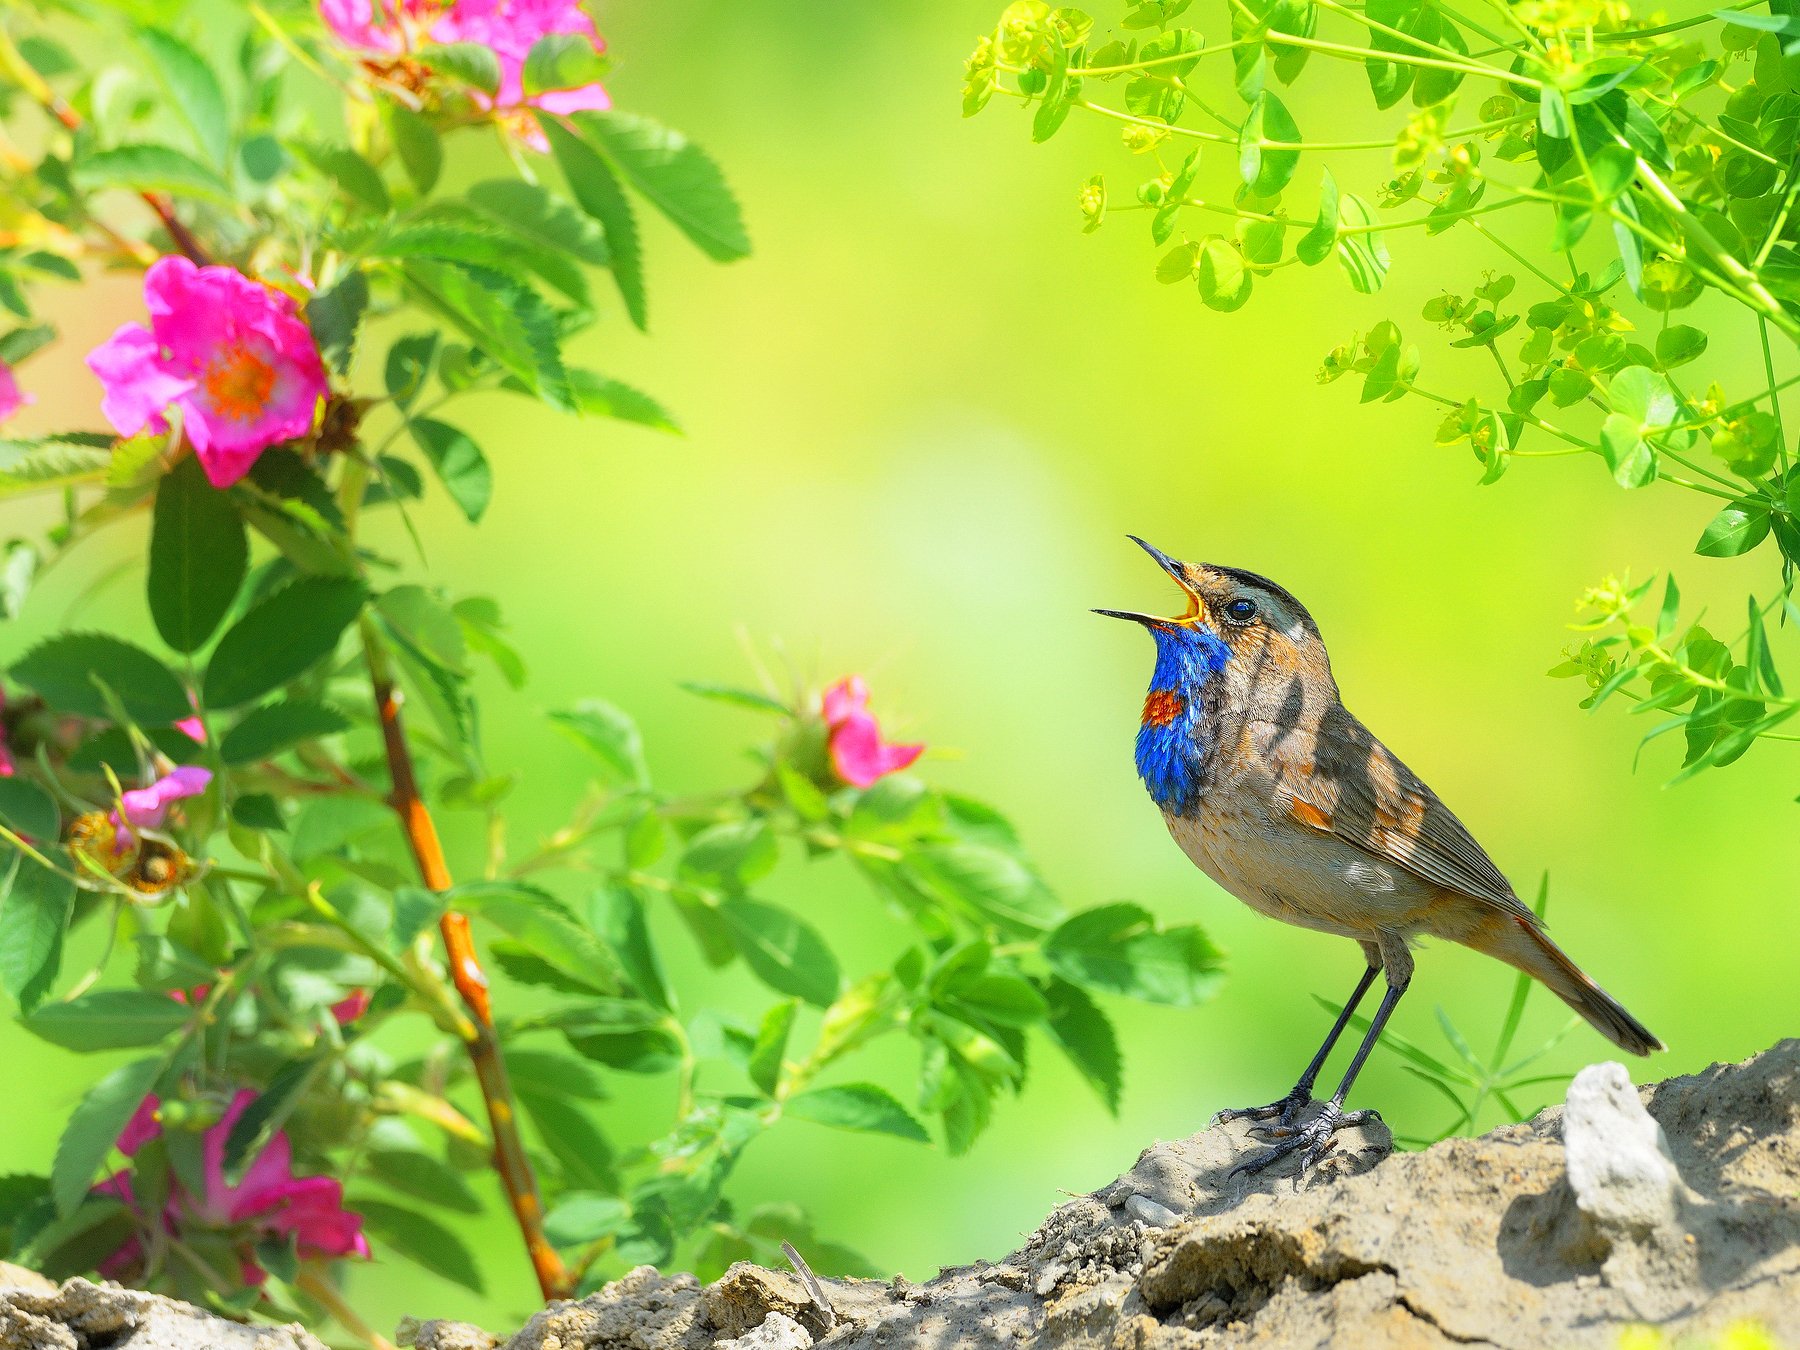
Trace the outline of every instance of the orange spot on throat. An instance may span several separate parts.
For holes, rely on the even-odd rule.
[[[1141,719],[1145,725],[1158,726],[1168,725],[1182,715],[1186,708],[1186,699],[1173,689],[1151,690],[1146,696]]]
[[[225,349],[207,368],[201,378],[201,384],[212,406],[221,416],[240,422],[250,421],[265,411],[276,381],[275,367],[260,354],[243,345]]]

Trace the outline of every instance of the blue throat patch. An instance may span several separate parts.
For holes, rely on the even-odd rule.
[[[1204,789],[1210,749],[1203,720],[1206,687],[1230,660],[1230,649],[1213,631],[1187,625],[1150,628],[1157,645],[1157,661],[1145,703],[1143,723],[1136,739],[1136,768],[1154,802],[1165,812],[1180,816],[1195,807]]]

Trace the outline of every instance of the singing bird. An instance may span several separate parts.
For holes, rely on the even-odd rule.
[[[1109,609],[1094,612],[1142,624],[1156,641],[1156,661],[1136,741],[1136,768],[1176,843],[1210,879],[1263,915],[1356,940],[1367,967],[1328,1035],[1291,1092],[1268,1106],[1221,1112],[1220,1119],[1251,1117],[1274,1142],[1237,1169],[1254,1172],[1296,1151],[1307,1168],[1331,1149],[1335,1130],[1377,1114],[1343,1111],[1344,1099],[1413,975],[1412,941],[1423,934],[1458,942],[1506,962],[1540,981],[1617,1046],[1640,1056],[1664,1048],[1660,1041],[1566,956],[1457,817],[1343,705],[1318,627],[1294,595],[1262,576],[1230,567],[1183,563],[1131,535],[1182,589],[1185,612],[1170,618]],[[1311,1119],[1299,1120],[1327,1057],[1379,973],[1387,986],[1373,1020],[1334,1094]]]

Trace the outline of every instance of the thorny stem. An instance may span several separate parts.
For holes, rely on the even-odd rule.
[[[567,1267],[543,1233],[544,1210],[536,1179],[520,1133],[518,1114],[493,1022],[488,986],[473,943],[466,914],[449,907],[439,922],[451,978],[472,1019],[463,1041],[483,1097],[493,1134],[494,1162],[526,1246],[544,1300],[567,1297],[574,1289]],[[392,785],[389,803],[395,811],[425,886],[435,893],[446,893],[453,884],[434,822],[420,794],[413,760],[403,727],[400,696],[383,643],[371,619],[360,620],[360,632]]]

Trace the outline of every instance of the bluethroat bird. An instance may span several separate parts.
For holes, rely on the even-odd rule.
[[[1264,577],[1234,568],[1181,562],[1132,536],[1183,590],[1186,611],[1171,618],[1109,610],[1095,612],[1144,625],[1156,642],[1157,658],[1136,741],[1136,767],[1178,846],[1216,883],[1260,913],[1295,925],[1354,939],[1367,966],[1323,1044],[1289,1094],[1268,1106],[1221,1112],[1221,1118],[1251,1117],[1276,1144],[1248,1159],[1238,1170],[1257,1171],[1294,1152],[1308,1167],[1331,1148],[1335,1130],[1376,1114],[1343,1111],[1344,1099],[1412,978],[1412,940],[1426,934],[1464,944],[1506,962],[1539,980],[1618,1047],[1640,1056],[1665,1047],[1558,948],[1470,833],[1435,794],[1344,707],[1318,627],[1304,606],[1288,591]],[[1313,1118],[1298,1122],[1327,1057],[1379,973],[1387,982],[1379,1008],[1334,1094]]]

